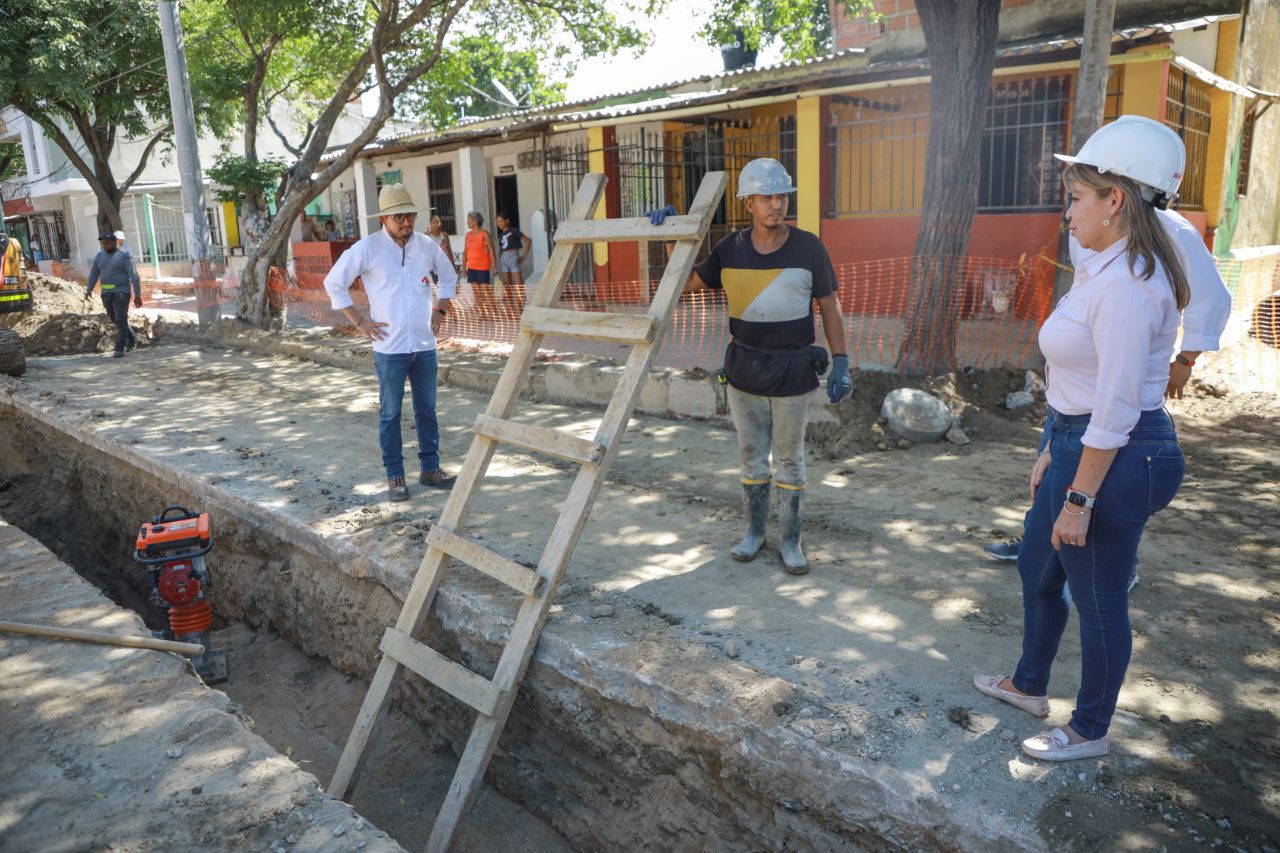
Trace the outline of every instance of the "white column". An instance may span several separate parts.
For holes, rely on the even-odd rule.
[[[460,206],[458,213],[458,229],[465,233],[465,217],[469,212],[478,211],[485,215],[485,226],[490,228],[489,194],[487,165],[484,150],[477,147],[464,147],[458,151],[458,170],[459,174],[458,195]]]
[[[376,231],[377,193],[376,177],[373,162],[366,158],[356,158],[354,165],[354,178],[357,197],[357,212],[356,217],[360,238]]]

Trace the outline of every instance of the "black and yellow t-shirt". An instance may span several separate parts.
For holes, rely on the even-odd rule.
[[[697,269],[698,276],[710,287],[726,291],[732,339],[725,356],[725,370],[732,385],[745,392],[765,396],[793,396],[810,392],[820,384],[809,349],[814,342],[814,301],[837,291],[835,273],[827,251],[816,235],[791,227],[786,241],[775,251],[762,255],[752,244],[750,227],[736,232],[721,240]]]

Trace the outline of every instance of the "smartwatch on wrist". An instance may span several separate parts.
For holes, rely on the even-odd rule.
[[[1066,492],[1066,498],[1067,502],[1078,508],[1087,509],[1095,508],[1096,498],[1088,495],[1084,492],[1073,488],[1068,488]]]
[[[1182,353],[1178,353],[1175,357],[1176,362],[1184,366],[1191,367],[1195,365],[1195,360],[1186,358]]]

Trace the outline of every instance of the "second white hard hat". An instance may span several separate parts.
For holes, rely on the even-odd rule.
[[[1122,115],[1113,122],[1102,127],[1086,140],[1076,155],[1054,154],[1058,160],[1092,166],[1101,172],[1123,175],[1152,190],[1149,202],[1169,201],[1176,197],[1185,168],[1186,157],[1185,146],[1175,131],[1159,121],[1135,115]]]
[[[753,195],[770,195],[795,193],[797,189],[792,183],[791,177],[781,163],[771,158],[759,158],[751,161],[742,168],[738,180],[737,198],[743,198]]]

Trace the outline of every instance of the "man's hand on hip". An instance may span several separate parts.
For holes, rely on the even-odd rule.
[[[356,325],[356,329],[374,341],[380,341],[389,336],[386,330],[389,324],[361,318]]]

